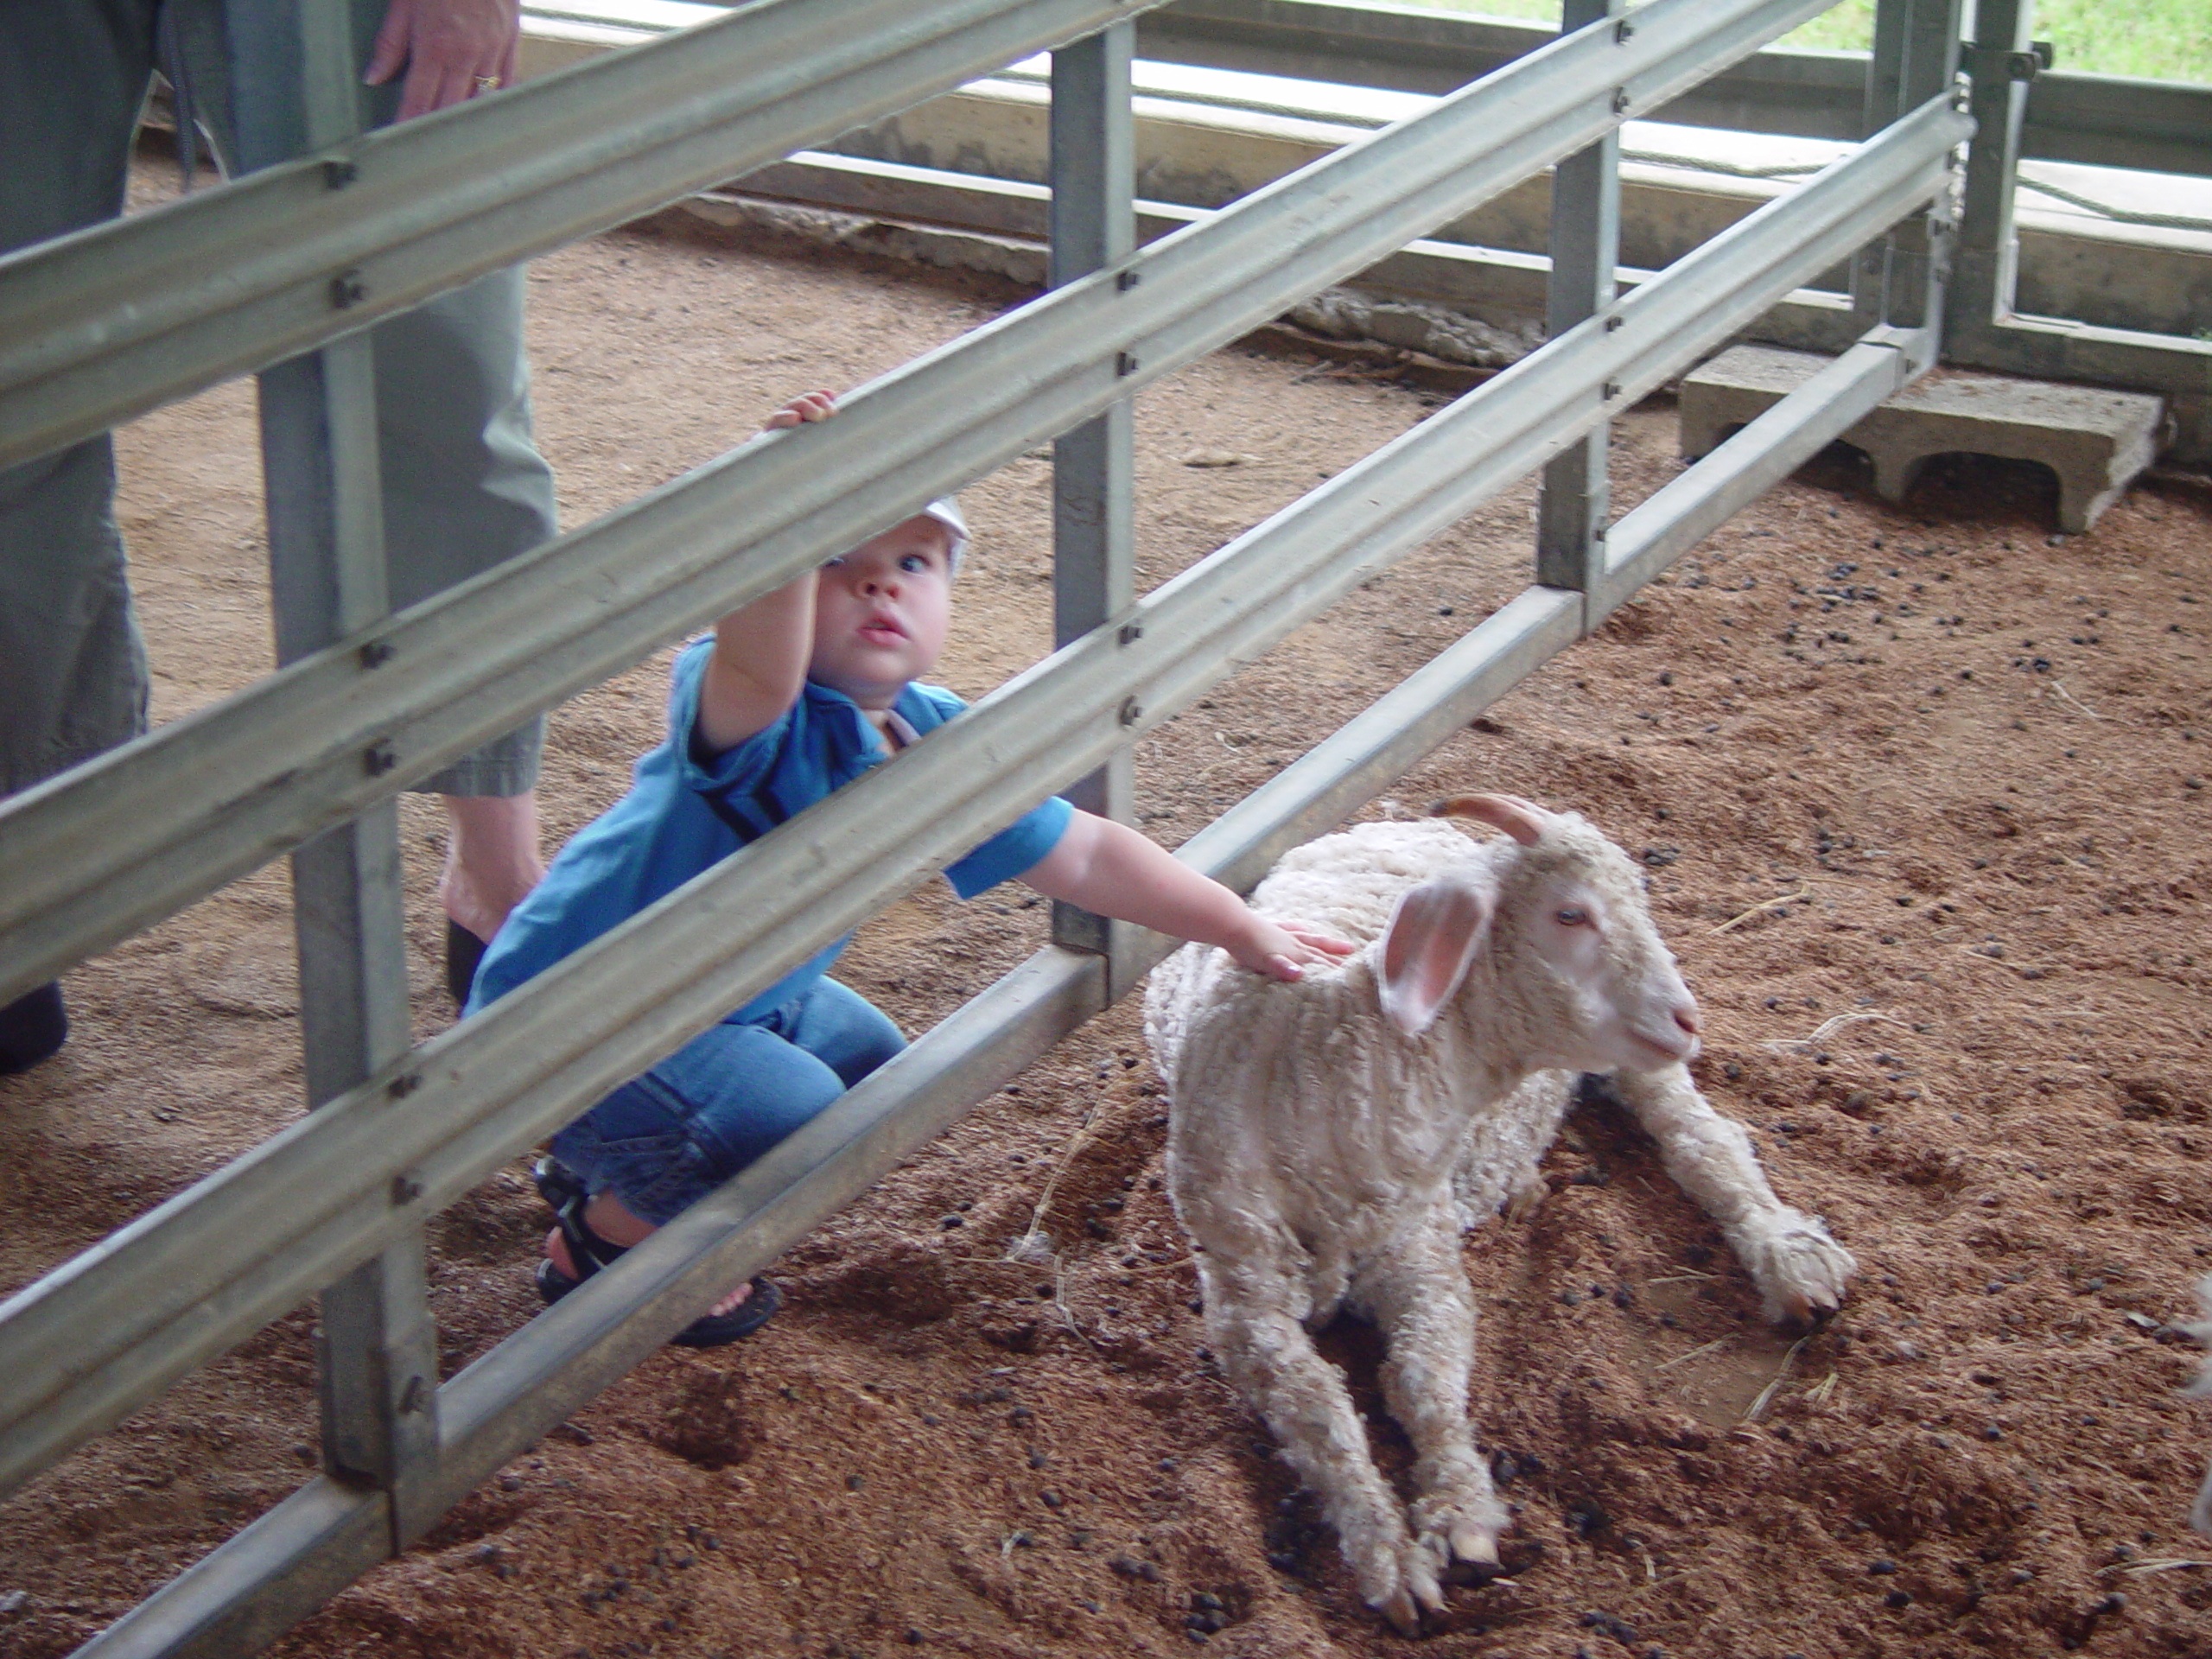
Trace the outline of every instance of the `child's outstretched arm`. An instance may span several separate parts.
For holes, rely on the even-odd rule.
[[[804,686],[813,643],[816,575],[812,570],[718,620],[716,642],[701,683],[698,722],[699,740],[716,752],[730,749],[776,721],[793,705]],[[824,390],[800,395],[769,417],[763,429],[772,431],[829,419],[837,412],[833,396]]]
[[[1020,879],[1042,894],[1174,936],[1221,946],[1244,967],[1279,980],[1296,980],[1306,967],[1351,955],[1356,946],[1326,934],[1281,925],[1253,912],[1234,892],[1188,867],[1130,827],[1077,810],[1055,849]]]

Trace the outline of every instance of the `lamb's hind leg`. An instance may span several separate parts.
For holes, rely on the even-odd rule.
[[[1497,1539],[1509,1522],[1508,1512],[1495,1493],[1486,1460],[1474,1444],[1467,1408],[1476,1315],[1454,1230],[1440,1223],[1362,1274],[1354,1294],[1385,1334],[1388,1352],[1380,1374],[1387,1406],[1414,1445],[1417,1496],[1411,1508],[1412,1531],[1440,1569],[1455,1558],[1487,1566],[1498,1562]]]
[[[1303,1484],[1318,1497],[1363,1598],[1407,1636],[1418,1634],[1421,1609],[1440,1610],[1443,1604],[1433,1561],[1410,1535],[1396,1500],[1374,1465],[1361,1420],[1337,1370],[1319,1353],[1293,1309],[1298,1305],[1287,1285],[1255,1282],[1249,1274],[1225,1296],[1210,1272],[1204,1287],[1208,1337],[1231,1382],[1262,1414]]]
[[[1618,1072],[1609,1085],[1658,1143],[1669,1174],[1714,1219],[1761,1292],[1769,1319],[1821,1315],[1840,1306],[1856,1262],[1818,1219],[1781,1203],[1771,1190],[1743,1127],[1715,1111],[1697,1090],[1686,1067],[1679,1064],[1648,1071]]]

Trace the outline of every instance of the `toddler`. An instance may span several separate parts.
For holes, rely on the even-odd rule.
[[[915,681],[935,664],[949,630],[951,586],[969,535],[957,505],[948,498],[728,616],[674,664],[666,741],[638,761],[630,792],[570,842],[489,947],[468,1006],[472,1013],[594,939],[957,714],[964,705],[953,693]],[[847,941],[840,939],[648,1071],[620,1087],[555,1136],[537,1182],[557,1217],[536,1274],[540,1294],[555,1301],[811,1118],[905,1046],[891,1020],[826,972]],[[1185,866],[1133,830],[1052,798],[945,868],[963,899],[1014,878],[1049,897],[1226,950],[1247,969],[1287,981],[1352,946],[1261,918],[1229,889]],[[757,1330],[781,1303],[779,1288],[764,1276],[740,1287],[675,1338],[690,1346],[715,1346]],[[795,399],[766,423],[770,430],[831,418],[836,402],[819,391]]]

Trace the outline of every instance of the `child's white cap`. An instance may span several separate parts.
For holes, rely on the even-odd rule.
[[[945,527],[948,535],[947,563],[949,575],[957,575],[963,552],[970,538],[969,528],[956,498],[950,496],[931,501],[919,514],[931,518]]]

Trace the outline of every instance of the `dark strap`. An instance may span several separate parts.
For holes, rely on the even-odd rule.
[[[720,791],[701,791],[702,798],[719,819],[735,834],[742,843],[750,844],[787,820],[790,814],[779,801],[747,795],[734,802]]]

